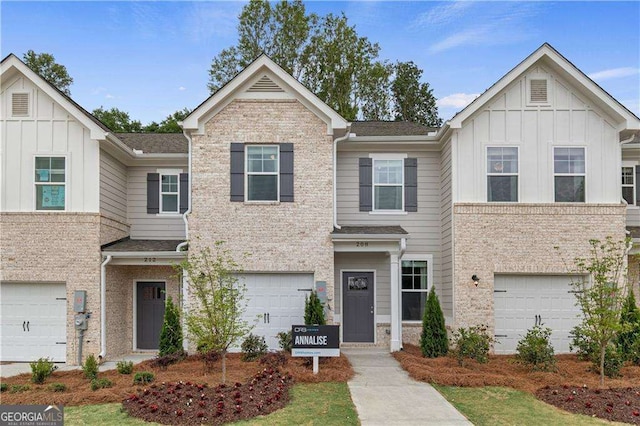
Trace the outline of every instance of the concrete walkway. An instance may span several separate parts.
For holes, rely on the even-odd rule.
[[[355,405],[362,425],[473,425],[460,413],[440,394],[429,384],[418,382],[410,378],[388,351],[380,348],[348,348],[341,351],[347,356],[355,371],[355,376],[348,384]]]
[[[154,358],[157,354],[156,352],[149,352],[147,353],[135,353],[104,362],[104,363],[99,366],[99,371],[105,371],[115,369],[117,361],[132,361],[135,365],[143,361]],[[14,362],[0,365],[0,377],[10,377],[19,375],[25,373],[31,373],[30,362]],[[54,363],[58,367],[56,371],[65,371],[81,369],[81,367],[79,366],[68,365],[64,363]]]

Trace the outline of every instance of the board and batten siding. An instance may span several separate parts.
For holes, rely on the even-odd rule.
[[[400,225],[409,233],[406,254],[433,254],[433,280],[439,297],[447,298],[442,292],[441,274],[441,156],[439,151],[415,151],[397,152],[417,159],[417,189],[418,211],[404,214],[379,214],[359,211],[359,158],[368,158],[370,151],[339,151],[337,159],[337,212],[339,225]],[[391,149],[385,153],[393,153]]]
[[[439,296],[441,307],[446,318],[453,318],[453,262],[452,221],[452,195],[451,191],[452,183],[452,147],[450,139],[443,143],[440,162],[441,167],[440,172],[440,201],[441,211],[440,215],[441,231],[441,278],[439,292]]]
[[[36,156],[66,155],[66,211],[77,212],[99,212],[99,143],[90,138],[90,132],[69,113],[50,97],[22,75],[18,74],[12,78],[2,82],[0,97],[2,115],[0,117],[1,162],[0,173],[1,211],[35,211],[35,200],[34,171]],[[20,92],[29,94],[29,115],[16,117],[11,115],[12,93]]]
[[[147,214],[147,173],[156,173],[158,169],[164,168],[181,169],[186,173],[187,167],[163,167],[147,166],[145,167],[129,167],[127,178],[127,217],[130,224],[130,235],[132,239],[174,239],[176,240],[185,238],[185,226],[181,214]]]
[[[100,156],[100,210],[101,214],[124,223],[127,223],[127,170],[126,166],[101,149]]]
[[[486,146],[519,146],[519,203],[554,203],[553,147],[586,147],[586,203],[620,203],[620,197],[620,151],[615,122],[601,110],[590,102],[588,98],[544,66],[544,62],[538,62],[462,124],[462,128],[454,132],[455,149],[454,168],[457,172],[453,190],[454,202],[487,202],[486,157]],[[527,102],[527,78],[538,78],[542,75],[549,81],[549,104],[537,106]]]

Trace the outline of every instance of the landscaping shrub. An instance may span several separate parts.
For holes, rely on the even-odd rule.
[[[242,343],[241,346],[242,355],[241,358],[242,361],[253,361],[261,357],[267,353],[268,347],[265,341],[264,337],[255,335],[251,333],[245,339]]]
[[[5,383],[0,383],[0,393],[2,392],[6,392],[8,389],[8,385]]]
[[[531,366],[534,371],[556,371],[556,360],[554,354],[554,350],[549,340],[552,330],[547,327],[536,326],[528,330],[526,334],[518,343],[515,357],[518,361]]]
[[[116,364],[116,368],[119,374],[131,374],[133,370],[133,362],[131,361],[126,361],[122,360],[124,361],[118,361]]]
[[[304,317],[305,325],[325,325],[326,322],[323,303],[320,300],[318,296],[316,291],[312,291],[310,296],[305,298],[305,310]]]
[[[638,366],[640,366],[640,338],[638,338],[630,349],[629,355],[628,353],[627,355],[627,359],[634,364]]]
[[[446,330],[444,316],[440,306],[438,298],[435,292],[435,287],[433,285],[427,299],[423,316],[421,337],[420,341],[420,345],[423,356],[431,358],[447,355],[449,343]]]
[[[64,392],[67,390],[67,386],[63,383],[53,383],[49,385],[49,390],[53,392]]]
[[[181,361],[187,357],[187,353],[181,349],[180,351],[170,354],[164,356],[160,356],[153,359],[151,363],[152,367],[156,367],[164,370],[170,365],[174,364]]]
[[[261,358],[260,358],[259,362],[267,367],[274,369],[278,367],[286,365],[287,361],[287,357],[281,352],[270,352],[265,355]]]
[[[199,356],[203,363],[205,372],[209,372],[213,370],[217,361],[222,358],[221,353],[216,351],[212,350],[207,352],[199,352]]]
[[[570,351],[575,351],[579,359],[585,361],[591,361],[595,353],[597,357],[597,347],[592,342],[586,335],[583,331],[583,327],[579,325],[574,327],[570,333],[571,340],[570,347]]]
[[[291,331],[287,331],[289,332],[279,332],[277,335],[279,342],[279,347],[283,350],[288,352],[291,353],[292,347],[292,335]]]
[[[621,376],[620,371],[625,361],[625,356],[620,351],[614,344],[610,344],[606,349],[605,354],[604,371],[604,375],[610,378],[615,378]],[[593,362],[594,370],[599,373],[599,363]]]
[[[155,376],[152,372],[142,371],[144,372],[139,372],[134,375],[134,384],[145,384],[153,382],[155,380]]]
[[[19,393],[24,392],[30,390],[30,386],[25,384],[26,385],[12,385],[10,388],[10,393]]]
[[[576,326],[570,333],[572,340],[570,346],[570,351],[576,349],[576,353],[581,360],[592,362],[592,370],[600,374],[600,354],[597,345],[585,334],[580,326]],[[604,370],[604,375],[610,378],[619,377],[621,369],[627,356],[613,343],[605,349]]]
[[[86,359],[82,367],[85,377],[91,380],[97,378],[98,372],[98,364],[93,354],[90,354]]]
[[[638,346],[637,342],[640,341],[640,309],[637,307],[634,293],[631,289],[623,304],[620,321],[623,326],[623,330],[619,335],[617,341],[618,350],[629,360],[637,364],[633,359],[635,357],[636,359],[640,358],[640,354],[633,348]]]
[[[112,383],[109,379],[105,378],[95,378],[91,380],[91,390],[94,391],[104,388],[108,388],[112,387]]]
[[[163,325],[161,331],[159,343],[159,355],[160,357],[183,351],[183,335],[180,320],[180,314],[177,306],[173,302],[171,297],[169,296],[166,303]]]
[[[453,343],[455,348],[453,352],[460,366],[464,364],[464,359],[473,359],[480,363],[484,363],[488,362],[488,356],[491,344],[493,343],[493,338],[488,335],[487,331],[487,327],[482,325],[466,328],[459,328],[453,335]]]
[[[30,363],[32,374],[31,380],[33,383],[40,384],[44,383],[45,379],[50,376],[57,367],[54,363],[47,358],[40,358],[36,361]]]

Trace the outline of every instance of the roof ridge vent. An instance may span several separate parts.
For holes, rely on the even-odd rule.
[[[266,75],[264,75],[246,91],[248,92],[283,92],[285,91]]]

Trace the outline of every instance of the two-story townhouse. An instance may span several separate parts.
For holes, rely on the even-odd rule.
[[[623,237],[627,226],[639,251],[638,181],[640,120],[545,43],[454,118],[438,129],[402,122],[348,122],[264,55],[255,61],[184,119],[184,135],[114,134],[12,56],[2,62],[2,106],[2,135],[1,280],[2,293],[2,360],[48,357],[57,342],[66,343],[66,361],[75,362],[79,334],[74,325],[74,290],[87,290],[87,311],[93,312],[84,339],[84,352],[112,358],[131,351],[156,348],[166,294],[174,296],[187,308],[192,302],[188,284],[179,280],[171,266],[190,254],[221,240],[241,264],[249,303],[246,318],[272,347],[277,347],[276,333],[302,321],[304,298],[315,287],[326,300],[329,321],[341,325],[341,342],[401,348],[403,341],[417,342],[426,293],[435,286],[449,327],[486,324],[498,338],[497,352],[512,352],[520,335],[537,322],[551,327],[557,352],[568,352],[568,333],[577,315],[565,262],[586,253],[588,238]],[[58,325],[58,338],[43,345],[29,336],[31,321],[18,314],[52,310],[45,322]],[[635,283],[640,270],[636,261],[629,269]],[[30,349],[12,352],[11,345]]]

